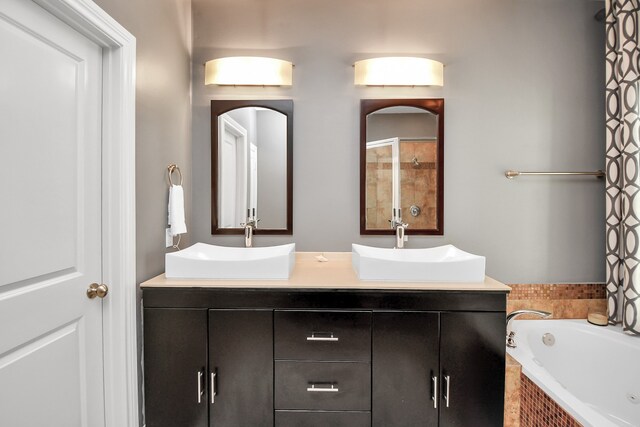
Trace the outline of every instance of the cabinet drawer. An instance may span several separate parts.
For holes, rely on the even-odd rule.
[[[371,410],[371,367],[369,363],[361,362],[315,362],[275,361],[275,409],[342,410],[367,411]]]
[[[275,416],[275,423],[276,427],[324,427],[328,426],[335,427],[371,427],[371,412],[353,412],[331,411],[276,411]]]
[[[276,359],[303,360],[370,361],[371,355],[371,312],[355,311],[276,311],[274,315],[274,353]]]

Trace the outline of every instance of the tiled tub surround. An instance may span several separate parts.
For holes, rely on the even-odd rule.
[[[507,354],[506,361],[505,406],[504,427],[532,427],[553,426],[572,427],[581,425],[522,372],[522,367],[511,355]]]
[[[590,312],[597,312],[606,313],[606,289],[604,284],[512,284],[507,305],[507,313],[518,309],[529,308],[543,310],[551,312],[554,319],[585,319]],[[521,402],[522,383],[521,378],[521,367],[518,362],[507,355],[505,401],[505,427],[519,427],[532,426],[537,424],[526,424],[526,420],[536,420],[534,414],[530,414],[531,405],[523,406]],[[518,319],[527,319],[542,320],[537,316],[522,316]],[[572,424],[556,424],[565,426]]]
[[[520,423],[521,427],[559,426],[566,427],[579,427],[583,426],[579,423],[524,374],[520,374],[520,406],[521,416]]]
[[[552,319],[586,319],[589,312],[598,312],[606,314],[606,289],[604,284],[514,284],[509,286],[513,289],[508,297],[507,311],[508,313],[514,310],[527,308],[547,311],[552,313]],[[522,316],[518,319],[533,319],[537,316]]]
[[[589,324],[585,319],[563,319],[542,321],[525,320],[512,322],[512,328],[516,335],[517,348],[506,349],[522,366],[522,373],[582,425],[586,427],[628,427],[640,425],[640,405],[638,401],[640,394],[640,366],[636,363],[640,358],[640,338],[623,334],[621,326],[602,327]],[[544,399],[535,396],[541,393],[527,388],[529,383],[521,382],[521,426],[554,425],[552,419],[569,419],[561,414],[555,414],[544,408]],[[532,392],[536,401],[543,402],[542,409],[530,402]],[[549,422],[529,423],[544,415]],[[531,414],[531,408],[538,412]]]
[[[508,354],[506,355],[505,384],[505,402],[504,425],[506,427],[520,427],[521,407],[521,378],[520,378],[522,369],[520,364]]]

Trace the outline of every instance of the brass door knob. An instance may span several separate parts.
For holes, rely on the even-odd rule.
[[[108,289],[107,285],[103,284],[92,283],[89,287],[86,292],[89,299],[94,299],[95,297],[104,298],[108,293]]]

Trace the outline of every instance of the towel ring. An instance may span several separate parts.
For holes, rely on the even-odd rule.
[[[172,175],[176,170],[179,175],[180,181],[179,185],[183,185],[183,177],[181,173],[180,168],[175,164],[169,164],[167,168],[168,170],[168,175],[169,183],[171,186],[175,185],[172,180]]]

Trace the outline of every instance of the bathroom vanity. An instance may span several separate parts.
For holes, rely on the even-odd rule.
[[[402,283],[359,281],[351,266],[351,253],[324,253],[328,262],[319,262],[312,253],[298,253],[291,278],[283,281],[240,281],[168,279],[161,275],[142,284],[144,310],[144,362],[146,423],[147,427],[168,426],[337,426],[503,426],[504,396],[505,315],[508,287],[488,277],[481,283]]]

